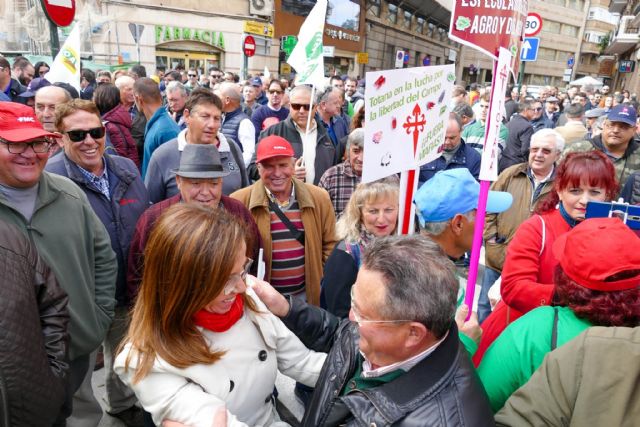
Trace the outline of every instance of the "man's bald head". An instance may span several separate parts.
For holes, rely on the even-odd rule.
[[[55,124],[55,110],[56,106],[62,104],[71,100],[71,95],[63,88],[55,86],[47,86],[38,90],[35,95],[35,110],[36,116],[43,126],[44,129],[50,132],[54,132],[57,131]]]
[[[219,97],[223,104],[223,112],[230,112],[236,110],[241,105],[242,99],[240,88],[238,84],[231,82],[223,82],[218,87],[215,92]]]

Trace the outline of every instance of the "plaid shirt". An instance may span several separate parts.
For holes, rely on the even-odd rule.
[[[318,186],[325,189],[329,193],[335,212],[337,219],[346,207],[355,188],[359,184],[361,180],[360,176],[355,175],[348,160],[344,162],[332,167],[325,172],[319,181]]]
[[[103,174],[99,177],[78,165],[77,163],[76,165],[82,174],[94,187],[97,190],[101,193],[108,199],[110,199],[110,192],[109,183],[106,164],[104,165],[104,169]]]

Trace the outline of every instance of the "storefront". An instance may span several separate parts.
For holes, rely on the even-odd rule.
[[[205,74],[212,67],[224,68],[225,36],[223,32],[205,29],[181,27],[175,27],[163,25],[155,25],[155,62],[157,70],[186,69],[194,68]]]
[[[323,38],[325,75],[348,75],[355,76],[360,74],[360,68],[356,60],[356,55],[363,50],[365,35],[363,10],[362,5],[363,1],[357,0],[332,0],[327,11],[325,30]],[[302,2],[298,0],[276,0],[275,17],[275,36],[279,38],[287,36],[297,35],[300,27],[316,2]],[[281,71],[285,73],[288,69],[281,55]]]

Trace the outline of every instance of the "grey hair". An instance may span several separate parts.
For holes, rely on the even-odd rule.
[[[183,84],[181,82],[177,81],[171,81],[166,87],[166,93],[172,93],[177,92],[179,91],[185,98],[188,94],[187,91]]]
[[[431,222],[425,222],[424,226],[421,226],[421,231],[425,232],[433,236],[438,236],[442,234],[451,222],[452,218],[445,221]],[[459,213],[462,215],[469,221],[475,221],[476,210],[474,209],[465,213]]]
[[[543,128],[534,133],[531,138],[531,143],[536,142],[541,139],[546,138],[550,136],[554,137],[555,141],[555,146],[557,151],[562,152],[564,148],[565,144],[565,139],[558,132],[553,129]]]
[[[347,143],[346,148],[347,152],[352,146],[359,147],[363,147],[364,141],[364,128],[357,128],[352,131],[349,135],[347,139]]]
[[[464,103],[459,103],[453,108],[452,112],[457,114],[460,117],[464,116],[467,117],[472,118],[474,117],[474,113],[472,107],[468,105],[469,104],[462,102]]]
[[[456,308],[456,300],[459,286],[454,266],[437,244],[427,237],[418,235],[392,236],[376,239],[364,251],[362,268],[382,274],[386,290],[384,303],[378,309],[380,315],[383,319],[394,320],[409,319],[423,324],[438,340],[449,330],[453,322]]]
[[[303,91],[310,95],[311,93],[311,87],[310,87],[306,85],[296,85],[298,86],[294,86],[291,90],[289,94],[290,98],[296,93],[299,91]]]

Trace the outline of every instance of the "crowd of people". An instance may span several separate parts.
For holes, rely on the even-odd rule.
[[[97,426],[103,414],[90,383],[96,366],[104,364],[106,413],[129,426],[309,426],[552,425],[589,423],[593,420],[628,426],[639,416],[640,237],[621,218],[585,218],[588,202],[640,201],[640,142],[636,95],[626,91],[610,94],[608,86],[508,90],[498,137],[500,174],[488,194],[478,303],[471,308],[463,303],[480,194],[479,173],[492,90],[475,84],[454,87],[439,157],[421,167],[415,199],[416,228],[410,236],[397,235],[400,179],[396,176],[361,184],[366,127],[363,80],[333,75],[318,91],[283,78],[250,77],[246,80],[217,68],[161,71],[148,77],[143,65],[112,72],[83,69],[79,92],[70,84],[47,81],[48,64],[0,58],[0,249],[3,254],[0,347],[0,426]],[[294,393],[306,410],[299,421],[279,403],[275,383],[278,372],[297,381]]]

